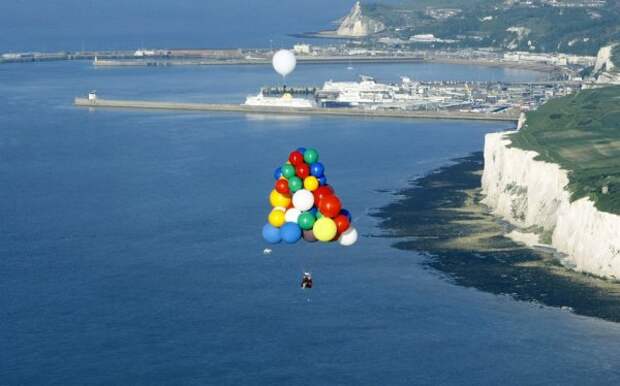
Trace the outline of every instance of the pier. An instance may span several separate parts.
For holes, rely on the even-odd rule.
[[[182,103],[178,102],[152,101],[97,99],[82,98],[78,97],[74,101],[74,106],[93,108],[115,108],[138,109],[173,110],[195,111],[226,112],[253,114],[303,115],[340,116],[378,118],[438,119],[496,121],[506,121],[516,123],[519,117],[519,112],[506,112],[491,114],[487,113],[452,111],[416,111],[394,110],[371,110],[348,108],[296,108],[286,107],[252,106],[237,104]]]

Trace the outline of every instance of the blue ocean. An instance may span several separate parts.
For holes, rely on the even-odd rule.
[[[509,128],[508,123],[262,115],[75,108],[72,99],[94,89],[104,98],[240,103],[263,86],[281,82],[270,66],[235,66],[95,69],[89,62],[0,64],[0,384],[121,385],[145,384],[376,385],[616,384],[620,379],[620,327],[616,324],[458,286],[419,263],[428,257],[394,249],[371,213],[395,199],[394,192],[453,159],[482,149],[484,134]],[[320,29],[350,9],[350,1],[255,2],[137,1],[132,3],[63,0],[56,2],[7,1],[0,4],[0,49],[80,49],[80,37],[64,23],[74,19],[76,28],[94,27],[83,36],[99,48],[132,48],[140,27],[146,46],[265,46],[272,39],[288,44],[286,33]],[[361,238],[353,248],[314,244],[276,245],[268,256],[260,233],[268,212],[273,170],[298,146],[315,147],[327,168],[326,174],[352,215]],[[425,80],[536,80],[545,75],[521,70],[421,63],[380,65],[300,65],[290,79],[290,85],[320,85],[328,79],[354,79],[360,74],[372,75],[383,81],[396,81],[400,75]],[[316,285],[310,292],[298,289],[302,272],[311,270]],[[258,9],[272,16],[267,21],[252,13]],[[62,20],[43,16],[65,14],[73,16]],[[199,23],[200,15],[216,24]]]

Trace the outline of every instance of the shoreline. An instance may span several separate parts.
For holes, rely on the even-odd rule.
[[[398,249],[414,251],[428,255],[423,263],[427,267],[443,273],[457,285],[476,289],[497,295],[507,295],[519,301],[525,301],[564,309],[579,315],[599,318],[620,323],[620,283],[615,282],[572,271],[562,265],[553,252],[542,249],[532,249],[511,239],[507,235],[512,227],[491,214],[482,203],[480,178],[483,165],[482,153],[478,152],[465,157],[453,160],[452,164],[440,168],[414,181],[410,185],[397,192],[398,199],[379,210],[375,215],[380,219],[380,227],[387,232],[382,236],[400,239],[392,245]]]

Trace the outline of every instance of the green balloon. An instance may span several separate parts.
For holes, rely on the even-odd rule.
[[[316,220],[314,216],[311,212],[304,212],[299,216],[298,221],[298,225],[304,230],[308,230],[312,229],[314,224]]]
[[[295,169],[293,165],[289,164],[284,164],[281,168],[281,172],[284,177],[288,179],[296,175]]]
[[[304,160],[307,164],[311,164],[317,162],[319,158],[319,154],[316,150],[312,148],[309,148],[305,150],[304,155]]]
[[[295,192],[303,188],[303,184],[302,180],[298,177],[297,176],[293,176],[288,179],[288,186],[291,192]]]

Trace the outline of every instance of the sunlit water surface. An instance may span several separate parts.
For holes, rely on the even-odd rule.
[[[454,158],[482,149],[484,134],[509,127],[507,123],[334,118],[90,109],[72,107],[72,98],[95,88],[102,97],[181,101],[239,102],[262,86],[280,82],[267,66],[97,69],[84,62],[0,66],[0,370],[0,384],[54,383],[61,384],[312,384],[610,384],[619,382],[620,328],[614,324],[458,287],[419,264],[424,257],[390,248],[391,239],[372,237],[381,233],[369,213],[393,199],[392,192]],[[296,146],[316,146],[327,169],[327,175],[352,215],[362,237],[355,247],[298,244],[274,246],[273,255],[264,255],[260,231],[269,210],[267,197],[273,183],[272,172]],[[527,80],[541,76],[530,72],[448,65],[411,64],[407,65],[362,65],[349,72],[344,65],[300,65],[289,84],[319,84],[328,79],[354,79],[360,72],[391,82],[404,74],[418,79]],[[303,270],[313,271],[316,287],[306,293],[297,287]]]

